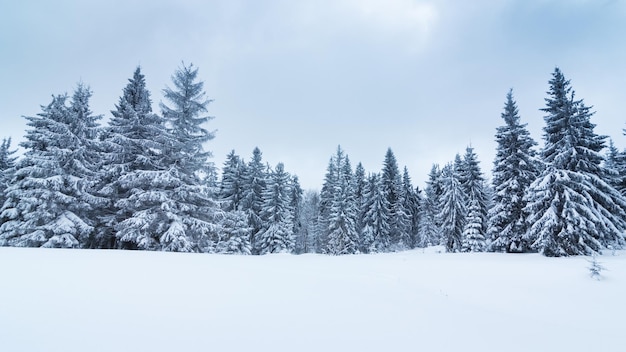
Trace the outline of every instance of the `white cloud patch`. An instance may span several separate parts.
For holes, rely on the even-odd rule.
[[[339,3],[344,5],[365,22],[381,30],[393,33],[411,33],[415,35],[423,36],[428,34],[435,23],[437,18],[437,12],[435,7],[432,3],[420,2],[409,0],[389,0],[385,1],[375,0],[345,0]]]

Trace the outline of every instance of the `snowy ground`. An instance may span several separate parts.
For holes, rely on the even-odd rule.
[[[431,250],[389,254],[333,257],[316,255],[273,255],[261,257],[115,251],[0,248],[0,351],[315,351],[626,351],[626,252],[607,253],[599,259],[607,269],[601,281],[590,279],[587,258],[546,258],[538,255],[474,254],[444,254]]]

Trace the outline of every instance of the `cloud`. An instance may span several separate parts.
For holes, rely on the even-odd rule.
[[[428,34],[435,23],[437,18],[437,11],[434,4],[425,2],[418,2],[410,0],[390,0],[386,1],[372,0],[345,0],[339,2],[364,23],[372,26],[380,30],[390,33],[408,33],[421,36]]]

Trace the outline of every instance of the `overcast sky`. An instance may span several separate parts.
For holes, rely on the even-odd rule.
[[[304,188],[320,188],[329,159],[340,143],[354,165],[361,160],[367,172],[380,170],[386,149],[391,146],[401,167],[407,165],[415,184],[422,187],[432,163],[448,163],[470,143],[478,154],[484,172],[489,176],[495,153],[494,131],[502,123],[501,114],[508,89],[513,88],[523,122],[527,122],[533,137],[542,145],[543,116],[541,112],[552,71],[558,65],[581,98],[597,112],[592,121],[597,124],[596,132],[611,136],[619,148],[626,147],[624,103],[626,99],[626,1],[582,0],[422,1],[400,0],[277,0],[81,1],[4,1],[0,7],[0,137],[12,136],[15,142],[22,141],[26,126],[22,115],[34,115],[51,100],[51,94],[71,93],[79,80],[93,88],[92,110],[107,119],[137,65],[141,65],[157,111],[163,90],[182,61],[198,66],[208,96],[213,100],[208,113],[216,118],[205,127],[218,130],[215,139],[206,145],[214,154],[213,161],[221,167],[228,152],[233,149],[248,161],[255,145],[260,148],[266,161],[273,165],[282,160],[287,170],[299,176]]]

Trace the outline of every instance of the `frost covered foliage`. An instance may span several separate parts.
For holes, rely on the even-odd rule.
[[[171,78],[175,88],[166,88],[163,92],[168,104],[160,103],[170,139],[165,141],[162,156],[168,168],[166,176],[168,198],[161,204],[167,219],[160,235],[160,244],[163,250],[174,251],[186,251],[190,250],[202,252],[211,250],[216,229],[216,216],[219,209],[214,198],[215,190],[210,189],[211,185],[204,182],[205,176],[214,173],[214,167],[208,160],[212,153],[204,150],[203,144],[214,138],[214,132],[210,132],[201,126],[213,118],[204,115],[210,102],[203,89],[203,82],[197,79],[198,69],[190,65],[179,68]]]
[[[244,193],[246,166],[244,162],[233,150],[227,156],[222,169],[222,175],[219,192],[219,198],[223,210],[228,211],[241,210]]]
[[[252,229],[248,226],[247,215],[242,211],[230,211],[228,212],[224,212],[223,219],[221,219],[220,224],[219,238],[217,242],[215,251],[218,253],[227,254],[251,254],[250,235]]]
[[[480,168],[478,158],[472,147],[468,147],[460,165],[459,178],[461,182],[462,189],[466,199],[465,207],[468,212],[465,226],[469,226],[469,241],[473,243],[470,247],[466,247],[465,250],[482,251],[485,247],[483,242],[480,246],[477,242],[480,237],[484,242],[487,227],[487,218],[489,201],[484,177]]]
[[[0,208],[4,204],[5,198],[5,192],[7,188],[10,184],[14,174],[15,169],[15,163],[17,159],[14,155],[17,151],[11,149],[11,138],[4,138],[0,146]],[[0,216],[0,222],[2,219]]]
[[[405,207],[403,187],[402,180],[395,156],[390,147],[385,154],[381,176],[381,181],[382,189],[389,205],[390,245],[389,249],[394,251],[401,250],[405,250],[411,247],[412,242],[411,237],[411,215]]]
[[[532,243],[532,247],[547,256],[589,255],[599,252],[603,247],[622,248],[625,243],[622,233],[626,227],[625,218],[626,202],[620,193],[605,180],[606,173],[602,166],[603,157],[600,153],[604,146],[605,137],[596,135],[593,130],[595,125],[590,122],[591,113],[589,107],[585,106],[582,100],[576,100],[569,81],[565,79],[560,70],[556,68],[550,81],[549,98],[546,99],[547,107],[541,110],[546,111],[544,132],[545,146],[542,152],[542,161],[548,165],[538,178],[530,186],[526,199],[528,203],[525,210],[529,215],[527,221],[529,228],[526,239]]]
[[[249,226],[252,228],[251,241],[253,250],[253,254],[259,254],[260,249],[260,245],[257,234],[262,230],[264,225],[261,217],[261,213],[263,209],[263,193],[266,186],[268,175],[262,159],[262,154],[259,148],[255,147],[253,151],[252,159],[248,163],[243,175],[243,181],[244,183],[242,191],[241,208],[247,214]]]
[[[362,248],[367,253],[386,252],[390,244],[390,223],[389,219],[390,213],[389,204],[382,188],[380,175],[376,174],[371,174],[368,179],[365,208],[366,206],[366,212],[364,220],[364,227],[361,235],[362,241]]]
[[[402,206],[408,217],[408,225],[406,229],[407,233],[406,234],[407,241],[409,248],[414,248],[417,246],[419,237],[418,236],[420,219],[421,217],[421,197],[419,188],[413,188],[410,176],[406,166],[403,171],[402,186]]]
[[[489,212],[489,224],[487,233],[492,241],[490,249],[496,251],[519,252],[528,251],[531,245],[522,239],[527,229],[523,210],[526,205],[524,196],[529,186],[536,178],[539,172],[538,161],[533,147],[537,144],[530,136],[525,124],[521,124],[516,103],[513,98],[512,90],[507,93],[504,111],[501,116],[505,124],[497,128],[496,139],[497,144],[496,157],[494,161],[493,178],[492,182],[494,187],[493,206]]]
[[[88,242],[93,230],[92,210],[98,206],[102,200],[93,195],[92,180],[96,174],[99,158],[96,146],[99,127],[97,121],[102,117],[93,115],[89,109],[89,100],[92,92],[85,86],[79,83],[68,106],[66,95],[53,96],[52,102],[35,117],[27,117],[29,129],[26,136],[26,141],[20,145],[27,150],[24,157],[17,163],[15,173],[10,186],[6,190],[6,200],[2,209],[3,224],[0,228],[0,244],[13,246],[48,247],[75,247]]]
[[[98,247],[104,248],[159,249],[161,222],[168,217],[162,213],[162,202],[167,198],[166,189],[169,183],[168,166],[164,162],[162,155],[167,138],[164,121],[160,116],[152,112],[150,94],[146,87],[145,78],[138,67],[124,89],[109,124],[106,128],[104,141],[108,157],[104,168],[101,191],[110,201],[107,207],[101,210],[100,218],[102,223],[97,240]]]
[[[318,228],[318,239],[320,243],[322,252],[336,255],[358,253],[360,245],[359,235],[357,231],[359,211],[355,194],[354,178],[349,159],[339,145],[334,156],[330,159],[320,197]]]
[[[358,211],[356,204],[351,166],[348,155],[337,159],[339,173],[334,186],[334,196],[331,203],[330,214],[328,220],[328,253],[336,255],[358,253],[360,243],[357,231],[356,223],[358,216]],[[338,150],[338,156],[340,155]]]
[[[439,206],[441,210],[439,215],[441,224],[442,240],[447,252],[456,252],[461,251],[463,238],[462,237],[465,224],[466,208],[466,198],[463,192],[462,185],[459,179],[459,173],[453,164],[448,164],[442,170],[442,193]],[[457,154],[457,160],[456,165],[460,164],[460,158]]]
[[[173,77],[174,89],[167,88],[163,92],[172,107],[162,104],[163,118],[152,112],[150,94],[146,89],[144,76],[138,68],[124,90],[105,136],[105,140],[109,158],[105,169],[104,186],[100,192],[107,195],[112,202],[107,210],[102,212],[102,221],[108,227],[99,240],[105,244],[123,248],[188,252],[193,251],[205,252],[213,249],[216,226],[214,217],[217,207],[212,191],[204,181],[213,171],[207,159],[211,154],[204,151],[202,144],[212,138],[213,134],[200,127],[210,118],[199,116],[206,111],[209,101],[205,98],[201,82],[196,82],[197,70],[191,66],[178,69]]]
[[[481,208],[477,200],[475,199],[470,201],[467,211],[468,212],[465,220],[465,224],[462,236],[462,250],[465,252],[483,252],[486,246],[485,236],[483,230]]]
[[[620,152],[614,144],[612,139],[610,139],[608,149],[606,153],[604,166],[605,166],[608,182],[624,196],[626,193],[626,152],[622,151]]]
[[[284,165],[280,162],[269,176],[266,189],[262,192],[262,217],[265,226],[257,235],[260,254],[277,253],[285,253],[292,252],[294,248],[293,219],[292,210],[290,206],[290,175],[284,169]]]
[[[441,226],[439,214],[440,198],[443,192],[441,178],[441,171],[438,165],[434,164],[431,169],[424,191],[424,197],[421,208],[420,214],[418,236],[417,246],[422,248],[432,245],[437,245],[441,243]]]

